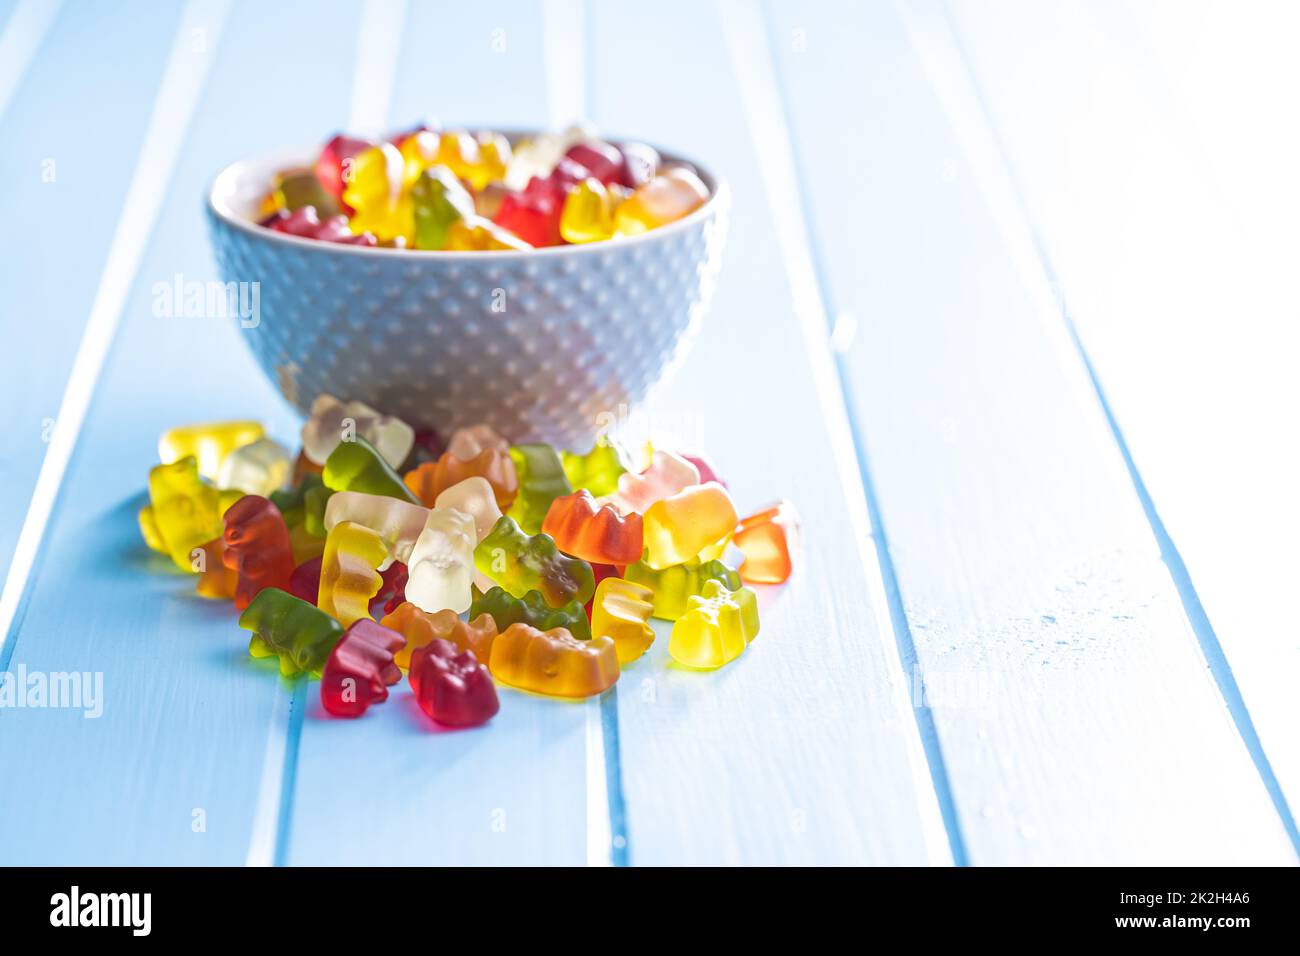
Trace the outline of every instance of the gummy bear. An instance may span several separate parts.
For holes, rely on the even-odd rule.
[[[623,158],[623,167],[619,181],[622,186],[633,190],[652,180],[659,170],[660,157],[657,151],[647,144],[638,142],[625,142],[618,147]]]
[[[633,512],[624,517],[610,504],[599,505],[585,489],[572,494],[556,498],[551,504],[542,527],[543,532],[552,536],[561,551],[590,562],[610,564],[628,564],[641,559],[643,543],[642,516]]]
[[[618,489],[604,499],[626,514],[635,513],[644,514],[652,504],[700,483],[700,474],[693,464],[682,457],[667,451],[657,450],[652,453],[650,465],[640,474],[629,472],[618,477]]]
[[[436,639],[448,640],[460,649],[473,651],[480,660],[488,661],[492,642],[499,633],[494,619],[488,614],[475,615],[471,613],[469,622],[462,621],[456,613],[446,609],[429,614],[411,602],[402,602],[380,621],[383,625],[401,633],[406,638],[406,647],[396,655],[396,662],[404,669],[409,668],[412,653]]]
[[[326,460],[322,476],[324,485],[334,491],[356,491],[376,495],[385,495],[415,504],[421,503],[416,495],[389,466],[374,448],[362,437],[356,436],[352,441],[341,441]]]
[[[429,507],[436,506],[437,499],[442,492],[470,477],[479,476],[485,478],[493,488],[498,508],[503,511],[508,510],[517,497],[519,487],[515,464],[508,452],[497,448],[486,447],[468,460],[457,455],[454,447],[450,447],[435,463],[426,463],[406,474],[404,480],[407,487],[418,500]]]
[[[532,247],[544,247],[560,245],[564,241],[559,227],[562,210],[557,199],[550,196],[525,191],[508,193],[503,199],[492,221],[496,225],[508,231]]]
[[[330,496],[324,512],[323,527],[327,532],[342,521],[351,521],[373,530],[380,535],[389,553],[379,570],[384,571],[394,559],[406,564],[417,538],[423,530],[429,513],[428,509],[393,497],[350,491],[339,491]]]
[[[755,593],[745,587],[730,592],[720,581],[710,581],[705,584],[702,595],[689,598],[687,611],[674,623],[667,650],[676,662],[695,668],[717,668],[738,657],[755,638],[760,628]]]
[[[471,476],[444,490],[436,497],[434,508],[451,508],[471,516],[474,521],[476,532],[476,544],[489,534],[492,528],[502,515],[497,503],[494,490],[489,482],[481,476]]]
[[[314,400],[309,417],[302,429],[303,454],[313,463],[323,465],[340,443],[359,437],[370,443],[389,466],[396,468],[403,464],[413,447],[416,432],[406,423],[397,417],[384,415],[358,401],[343,403],[329,394],[321,394]]]
[[[323,555],[317,606],[339,620],[346,626],[361,618],[369,617],[369,602],[379,591],[383,581],[376,568],[388,557],[388,551],[378,533],[361,525],[345,521],[331,529],[327,538]]]
[[[319,673],[331,651],[343,634],[343,626],[330,615],[282,590],[267,588],[259,592],[239,618],[239,627],[255,632],[249,643],[249,652],[255,659],[278,655],[281,675],[292,676],[305,672]]]
[[[409,242],[414,230],[414,211],[411,196],[403,191],[406,161],[401,152],[392,143],[378,143],[359,153],[353,158],[350,174],[344,177],[343,203],[353,210],[351,226],[354,231],[372,231],[381,241],[401,237]]]
[[[283,171],[275,176],[271,193],[266,197],[269,201],[262,211],[269,213],[279,210],[292,212],[308,206],[315,208],[320,215],[333,216],[341,212],[337,197],[328,192],[313,170],[306,168],[294,168]]]
[[[492,645],[490,669],[493,676],[504,683],[532,692],[570,698],[582,698],[601,693],[617,682],[619,674],[618,656],[613,640],[608,637],[598,637],[588,641],[579,640],[562,627],[543,632],[525,623],[516,623],[499,635]]]
[[[590,139],[575,144],[566,151],[565,158],[581,166],[589,173],[589,177],[603,186],[621,182],[624,164],[623,155],[618,149],[610,144],[597,140]]]
[[[360,619],[349,626],[331,652],[322,670],[320,694],[322,706],[332,715],[343,717],[358,717],[372,704],[384,702],[388,697],[388,686],[401,680],[401,673],[394,661],[394,654],[406,644],[401,635],[369,619]]]
[[[474,551],[474,563],[480,571],[515,597],[523,597],[529,590],[538,590],[552,607],[561,607],[576,597],[583,604],[594,594],[594,577],[588,562],[561,554],[550,536],[543,533],[529,537],[508,515],[502,517]]]
[[[447,167],[438,165],[424,170],[412,188],[411,193],[414,209],[414,244],[417,249],[442,250],[446,245],[452,225],[476,214],[473,199]]]
[[[217,487],[221,489],[236,489],[251,495],[267,495],[281,488],[289,477],[291,462],[288,450],[272,439],[266,437],[234,449],[222,461],[216,481]]]
[[[494,683],[487,670],[472,651],[459,649],[447,640],[435,639],[412,654],[409,680],[419,706],[432,720],[452,726],[475,726],[486,722],[500,710]]]
[[[474,549],[477,538],[473,518],[452,508],[435,509],[429,512],[424,528],[414,546],[408,565],[408,579],[405,592],[408,601],[429,612],[447,609],[459,613],[469,609],[472,600],[471,589],[474,567]]]
[[[607,577],[598,587],[594,597],[591,624],[592,634],[597,637],[610,637],[614,642],[620,666],[627,664],[641,657],[655,640],[655,634],[649,622],[652,611],[653,594],[650,589],[617,577]]]
[[[686,611],[689,598],[702,594],[705,584],[713,579],[721,582],[728,589],[734,591],[741,587],[741,580],[736,571],[716,559],[705,561],[693,560],[657,571],[640,562],[627,566],[625,573],[626,580],[648,587],[653,593],[653,616],[667,620],[676,620]]]
[[[614,235],[615,212],[622,199],[613,189],[608,189],[597,179],[587,178],[566,196],[561,212],[559,228],[562,237],[567,243],[578,244],[606,240]]]
[[[615,214],[616,233],[622,236],[635,236],[683,218],[703,205],[709,197],[708,187],[692,172],[682,167],[673,167],[636,189],[628,199],[620,204]]]
[[[658,501],[645,511],[644,520],[645,563],[652,569],[659,570],[698,557],[705,560],[719,557],[735,529],[738,520],[734,505],[725,489],[713,482],[690,487],[672,496]]]
[[[238,583],[234,601],[236,609],[245,609],[258,592],[267,587],[288,591],[294,568],[292,547],[288,530],[276,506],[267,498],[256,495],[246,495],[230,507],[224,514],[223,550],[222,559],[226,567],[238,572]]]
[[[261,222],[263,226],[275,231],[304,238],[349,245],[374,246],[379,243],[373,232],[365,230],[354,232],[353,225],[345,215],[340,214],[321,219],[315,206],[305,206],[292,212],[281,210]]]
[[[227,568],[223,562],[224,540],[219,537],[202,546],[202,566],[199,570],[200,577],[196,584],[196,593],[207,598],[230,600],[235,597],[239,577],[237,571]]]
[[[257,421],[228,421],[177,427],[163,433],[158,444],[159,460],[163,465],[171,464],[190,456],[196,457],[198,474],[211,481],[217,481],[224,458],[238,448],[252,443],[264,437],[264,427]]]
[[[622,449],[606,437],[600,437],[589,452],[582,454],[566,451],[561,453],[562,466],[573,490],[585,489],[598,498],[608,495],[617,490],[619,479],[627,470]]]
[[[798,517],[790,501],[783,500],[743,519],[735,532],[734,541],[745,557],[739,569],[740,577],[748,583],[781,583],[788,579],[793,567],[792,554],[795,550],[799,532]]]
[[[529,591],[522,599],[515,597],[500,587],[496,585],[474,600],[469,613],[471,619],[487,613],[494,621],[498,631],[503,631],[513,624],[522,622],[542,630],[563,627],[579,640],[589,640],[591,636],[590,626],[584,606],[575,598],[562,607],[551,607],[539,591]]]
[[[193,551],[221,534],[223,529],[218,492],[200,479],[196,461],[192,455],[171,463],[156,466],[149,472],[149,491],[151,503],[140,514],[140,523],[148,541],[152,535],[163,545],[177,567],[185,571],[193,571]]]
[[[503,452],[508,451],[509,443],[488,424],[477,424],[458,428],[453,432],[446,448],[456,458],[467,461],[476,457],[486,449],[491,448]]]
[[[535,534],[540,531],[550,505],[558,497],[572,493],[561,458],[550,445],[536,443],[513,446],[508,450],[518,476],[519,488],[518,495],[507,512],[527,534]]]

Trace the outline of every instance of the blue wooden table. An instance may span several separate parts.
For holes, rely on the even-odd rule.
[[[1295,864],[1300,841],[1293,809],[1300,800],[1300,634],[1289,606],[1300,576],[1297,330],[1290,278],[1300,243],[1300,143],[1292,129],[1294,8],[1204,3],[935,0],[835,2],[351,2],[0,0],[0,266],[4,336],[0,373],[8,425],[0,450],[0,671],[103,679],[97,708],[0,708],[0,863],[438,863]],[[140,543],[134,520],[161,429],[181,422],[252,416],[289,442],[300,425],[225,321],[155,316],[154,284],[213,276],[200,207],[206,184],[227,161],[345,129],[399,127],[427,115],[478,126],[564,125],[575,117],[698,155],[732,183],[734,222],[716,300],[695,351],[646,415],[690,428],[746,504],[791,497],[803,514],[806,558],[787,587],[763,595],[763,634],[746,656],[714,675],[670,668],[661,640],[602,700],[568,705],[504,691],[501,715],[481,731],[438,734],[417,719],[408,690],[358,722],[324,720],[307,684],[286,684],[250,661],[229,609],[194,599],[190,582],[160,569]]]

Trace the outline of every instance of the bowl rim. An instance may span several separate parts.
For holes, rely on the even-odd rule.
[[[370,257],[396,257],[397,261],[465,261],[486,262],[536,259],[542,257],[598,255],[605,251],[627,248],[670,238],[725,208],[730,200],[729,184],[702,165],[679,154],[654,147],[665,161],[688,163],[710,189],[710,196],[701,206],[686,216],[668,224],[635,236],[591,242],[518,250],[427,250],[343,244],[296,236],[272,230],[242,216],[228,205],[235,181],[249,168],[311,166],[320,149],[319,144],[272,151],[229,163],[213,179],[207,191],[206,206],[209,214],[226,225],[262,240],[336,255]],[[546,130],[499,130],[514,142]],[[626,138],[605,138],[615,145],[634,141]]]

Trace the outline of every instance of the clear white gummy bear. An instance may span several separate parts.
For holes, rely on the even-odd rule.
[[[323,465],[330,454],[346,436],[349,430],[368,441],[391,467],[398,468],[409,454],[414,444],[414,429],[399,418],[384,415],[360,401],[341,402],[329,394],[322,394],[314,400],[310,416],[302,428],[302,446],[306,457],[315,464]]]
[[[285,485],[292,466],[290,452],[272,439],[264,437],[247,445],[242,446],[229,453],[221,463],[216,480],[219,489],[235,489],[251,495],[267,495]]]
[[[445,609],[458,613],[468,610],[472,602],[471,585],[474,573],[473,552],[477,540],[474,519],[469,515],[452,508],[435,508],[430,511],[424,528],[416,542],[410,556],[405,594],[408,601],[430,613]]]

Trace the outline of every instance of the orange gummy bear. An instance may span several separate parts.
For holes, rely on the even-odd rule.
[[[793,568],[792,554],[795,550],[799,532],[798,516],[790,501],[782,500],[754,514],[742,519],[734,535],[734,542],[744,555],[744,560],[739,569],[742,580],[748,583],[776,584],[788,580]]]
[[[419,498],[424,507],[434,507],[439,494],[469,477],[481,476],[491,484],[499,508],[504,512],[508,510],[518,493],[518,479],[514,463],[507,451],[494,447],[485,447],[474,457],[467,459],[458,458],[450,449],[435,462],[427,462],[403,476],[405,483]]]
[[[605,635],[588,641],[577,640],[566,628],[554,628],[544,632],[525,623],[515,623],[498,636],[491,646],[490,671],[496,680],[528,691],[560,697],[583,698],[601,693],[618,681],[619,663],[614,641]]]
[[[611,504],[599,505],[585,488],[573,494],[554,498],[548,510],[542,526],[543,532],[552,536],[561,551],[594,563],[620,565],[632,564],[641,558],[643,545],[643,518],[634,512],[624,516]]]
[[[488,614],[481,614],[471,622],[462,621],[456,613],[447,608],[431,614],[410,602],[404,602],[380,621],[381,625],[399,633],[406,639],[406,646],[395,653],[394,662],[405,671],[410,668],[411,653],[438,638],[454,643],[460,651],[471,650],[480,662],[488,662],[492,645],[497,635],[497,627],[494,619]]]

